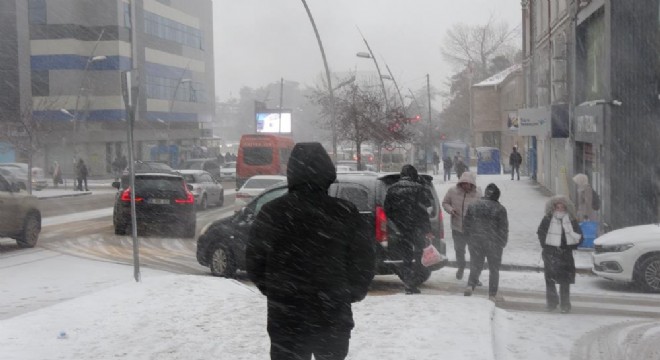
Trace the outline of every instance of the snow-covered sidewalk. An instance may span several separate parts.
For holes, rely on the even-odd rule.
[[[41,262],[20,264],[3,262],[0,272],[0,293],[3,303],[13,299],[19,304],[29,303],[41,304],[38,309],[23,309],[19,315],[0,320],[0,358],[4,360],[59,359],[247,359],[268,359],[269,340],[266,331],[266,299],[252,287],[236,281],[208,276],[171,275],[162,272],[144,269],[142,283],[132,281],[132,267],[45,252],[35,256],[53,256]],[[568,359],[576,341],[583,335],[602,326],[619,323],[627,318],[614,317],[508,312],[497,308],[482,296],[424,295],[409,296],[397,294],[384,296],[370,296],[353,307],[356,326],[352,334],[349,359],[421,359],[438,358],[458,360],[526,359],[545,360]]]

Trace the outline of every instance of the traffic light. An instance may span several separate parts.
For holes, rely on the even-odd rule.
[[[421,116],[420,115],[416,115],[416,116],[411,118],[407,118],[406,121],[408,123],[416,123],[420,121],[421,120]]]

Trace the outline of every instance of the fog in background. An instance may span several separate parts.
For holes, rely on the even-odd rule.
[[[307,0],[322,38],[331,71],[335,72],[358,71],[376,71],[372,60],[355,57],[357,52],[367,51],[356,26],[361,30],[375,54],[383,73],[387,62],[401,89],[425,87],[427,73],[431,74],[431,84],[438,88],[444,88],[445,79],[456,71],[442,57],[440,49],[447,30],[455,23],[478,24],[486,23],[490,17],[507,22],[512,27],[518,27],[521,22],[520,0]],[[323,65],[316,39],[308,17],[300,0],[214,0],[214,23],[216,95],[221,102],[232,96],[237,97],[241,86],[257,87],[283,79],[312,85],[320,81]]]

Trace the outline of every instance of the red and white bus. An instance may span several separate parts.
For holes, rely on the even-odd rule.
[[[295,143],[291,138],[283,136],[267,134],[246,134],[241,137],[236,164],[236,188],[240,188],[247,179],[255,175],[286,175],[287,165],[290,155]]]

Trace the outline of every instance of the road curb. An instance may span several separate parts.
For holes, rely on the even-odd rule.
[[[90,195],[94,194],[90,191],[91,192],[77,192],[73,193],[61,194],[43,197],[37,197],[39,201],[40,200],[44,200],[58,198],[73,197],[89,195]]]

